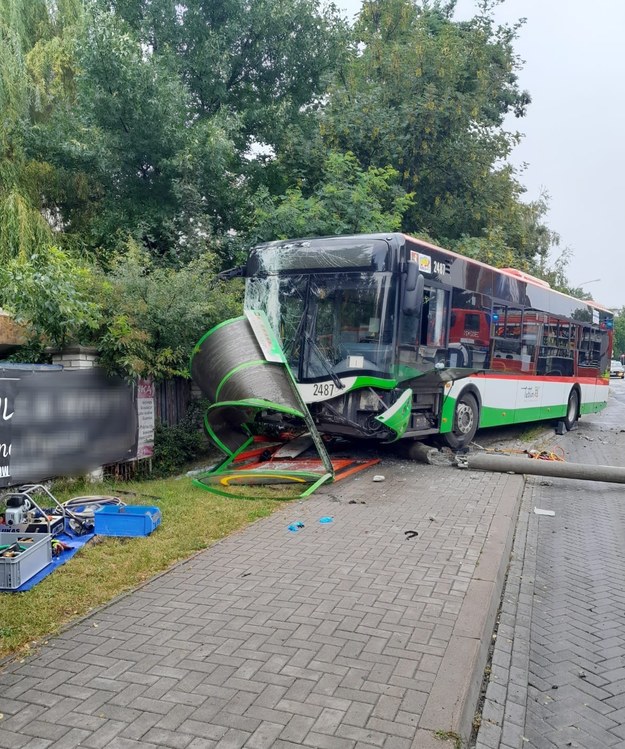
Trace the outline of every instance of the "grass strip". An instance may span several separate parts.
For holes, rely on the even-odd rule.
[[[190,478],[174,478],[117,484],[107,482],[103,484],[59,483],[52,486],[52,494],[61,502],[75,496],[91,494],[118,495],[128,504],[158,506],[162,514],[161,526],[148,537],[120,539],[97,536],[74,557],[29,591],[22,593],[1,592],[0,645],[0,658],[21,651],[26,652],[41,639],[56,633],[66,624],[142,583],[156,574],[208,547],[220,539],[284,506],[284,502],[270,500],[271,494],[284,495],[285,486],[246,487],[247,496],[258,498],[254,502],[244,499],[218,497],[192,485]]]

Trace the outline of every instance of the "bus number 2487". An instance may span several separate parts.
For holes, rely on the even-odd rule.
[[[318,397],[332,397],[334,390],[334,384],[328,383],[319,383],[313,385],[313,396]]]

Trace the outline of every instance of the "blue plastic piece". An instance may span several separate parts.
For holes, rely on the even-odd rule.
[[[161,513],[159,507],[126,505],[128,506],[103,506],[97,509],[94,514],[94,528],[96,535],[123,537],[131,537],[146,536],[154,531],[161,521]]]
[[[325,524],[333,522],[333,517],[327,516],[323,516],[325,517],[320,518],[319,522],[323,524]]]
[[[304,523],[300,521],[296,521],[288,526],[288,530],[292,532],[297,532],[299,529],[304,528]]]

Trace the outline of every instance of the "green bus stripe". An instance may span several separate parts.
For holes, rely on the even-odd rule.
[[[357,376],[355,381],[350,390],[371,387],[378,387],[382,389],[393,390],[397,385],[397,380],[393,379],[387,379],[368,376]]]
[[[212,408],[209,408],[204,416],[204,425],[207,433],[215,443],[227,456],[226,461],[219,466],[216,470],[225,468],[236,456],[240,452],[244,450],[253,442],[253,438],[251,435],[242,447],[235,453],[225,446],[217,436],[209,424],[208,419],[208,414]],[[249,435],[249,430],[247,430]]]
[[[482,405],[480,412],[480,428],[484,428],[522,423],[526,422],[564,418],[567,410],[567,404],[555,404],[546,406],[525,408],[511,408],[507,409],[497,408]],[[450,432],[453,427],[453,421],[456,399],[447,396],[443,408],[443,421],[439,432],[444,433]],[[597,413],[606,407],[607,403],[603,401],[593,401],[582,404],[580,410],[581,414]]]
[[[220,407],[229,406],[238,408],[245,407],[255,408],[260,410],[265,409],[269,409],[299,417],[304,418],[303,412],[290,406],[279,404],[260,398],[249,398],[236,401],[225,401],[213,404],[207,411],[207,414],[214,409]]]

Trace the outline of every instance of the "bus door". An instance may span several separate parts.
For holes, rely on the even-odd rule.
[[[577,327],[568,320],[547,314],[544,318],[539,354],[537,361],[537,373],[542,379],[543,389],[542,418],[547,419],[563,415],[564,406],[567,402],[575,369],[575,359]]]
[[[448,359],[447,345],[449,318],[449,291],[441,286],[426,282],[422,294],[422,299],[418,310],[408,313],[403,310],[400,319],[398,338],[399,358],[399,376],[403,379],[420,375],[449,364]]]
[[[590,403],[594,404],[606,401],[605,388],[600,378],[602,374],[602,343],[603,337],[600,331],[589,325],[576,325],[577,373],[581,386],[581,399],[583,405]]]
[[[425,282],[422,311],[418,343],[418,359],[420,368],[427,371],[439,367],[449,365],[448,354],[448,333],[450,304],[449,303],[449,290],[439,286],[429,285]]]

